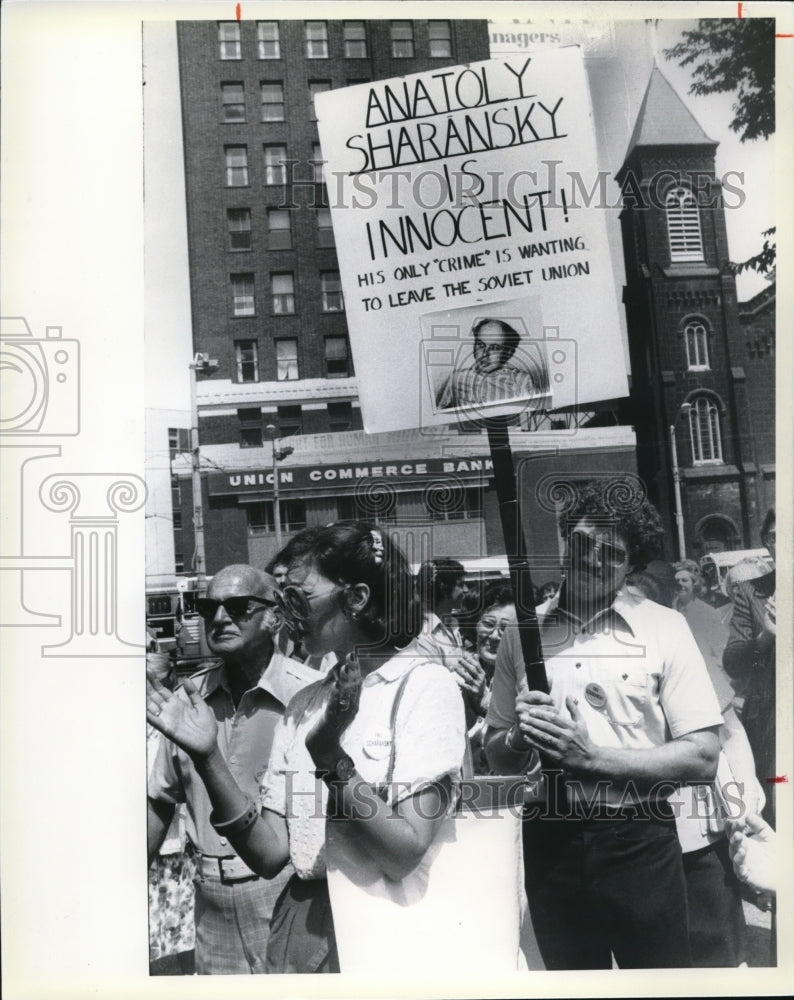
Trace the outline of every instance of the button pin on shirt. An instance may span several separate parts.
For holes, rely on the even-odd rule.
[[[392,734],[390,730],[386,729],[377,729],[372,731],[368,737],[364,740],[363,751],[370,758],[374,760],[380,760],[386,758],[391,753],[392,738]]]
[[[605,690],[599,684],[592,682],[587,685],[585,689],[585,698],[591,706],[598,709],[603,708],[606,704],[607,699]]]

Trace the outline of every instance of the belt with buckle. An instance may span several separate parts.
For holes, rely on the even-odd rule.
[[[242,859],[236,856],[228,857],[216,857],[203,855],[195,852],[195,857],[197,873],[202,877],[218,879],[223,882],[235,882],[261,877],[251,870]]]

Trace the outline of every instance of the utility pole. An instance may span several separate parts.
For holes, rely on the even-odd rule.
[[[190,373],[191,417],[191,455],[194,543],[194,566],[196,577],[196,596],[202,598],[206,593],[206,567],[202,491],[200,465],[200,450],[198,424],[197,383],[197,374],[209,375],[218,369],[218,362],[204,353],[196,353],[193,360],[189,365]]]
[[[680,407],[673,422],[669,427],[672,467],[675,496],[675,519],[677,527],[679,557],[680,561],[686,558],[685,534],[681,490],[681,473],[678,460],[675,426],[679,416],[688,415],[691,409],[691,404],[683,403]]]
[[[265,428],[271,439],[272,447],[273,500],[274,506],[274,523],[276,547],[276,551],[280,552],[282,548],[282,533],[279,495],[278,462],[291,454],[295,450],[290,445],[280,449],[276,448],[277,436],[277,429],[275,425],[269,424]]]

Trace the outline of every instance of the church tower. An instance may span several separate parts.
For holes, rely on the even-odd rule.
[[[698,558],[707,551],[758,547],[759,529],[767,505],[773,503],[774,481],[765,482],[759,463],[748,398],[744,329],[740,320],[735,281],[730,269],[725,220],[725,204],[736,204],[742,192],[717,178],[715,168],[716,142],[709,138],[659,69],[654,66],[623,164],[617,176],[623,196],[621,222],[626,274],[625,298],[631,367],[631,392],[622,417],[636,427],[638,468],[665,520],[668,558]],[[681,504],[676,504],[676,465],[680,482]]]

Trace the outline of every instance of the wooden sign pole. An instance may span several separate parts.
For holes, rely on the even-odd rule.
[[[515,472],[508,430],[510,418],[506,416],[487,418],[486,423],[503,534],[511,581],[515,598],[519,633],[529,689],[549,692],[537,617],[535,611],[534,591],[520,514],[520,506],[517,494]]]

